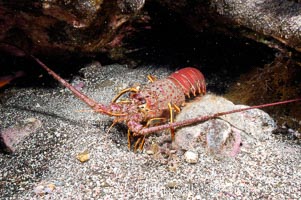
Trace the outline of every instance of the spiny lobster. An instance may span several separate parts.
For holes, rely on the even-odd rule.
[[[174,141],[174,128],[184,126],[218,117],[224,115],[248,110],[257,108],[261,108],[294,102],[301,101],[301,98],[256,106],[224,112],[222,112],[207,116],[203,116],[178,122],[173,122],[173,115],[174,111],[179,112],[180,108],[185,102],[185,96],[190,97],[191,93],[194,97],[198,94],[202,95],[206,93],[206,88],[204,76],[199,70],[190,67],[182,69],[172,74],[165,79],[160,80],[156,80],[151,76],[148,77],[151,82],[151,84],[146,85],[140,89],[132,87],[122,90],[113,100],[111,104],[107,106],[97,102],[80,92],[48,67],[41,61],[33,55],[27,54],[22,50],[12,45],[2,44],[2,48],[4,47],[8,51],[18,56],[28,56],[34,60],[58,81],[71,91],[76,96],[97,112],[115,117],[113,124],[123,122],[125,122],[128,127],[128,147],[131,148],[131,137],[138,137],[133,148],[142,150],[144,145],[145,137],[149,133],[167,129],[171,129],[171,137]],[[162,125],[149,127],[156,121],[166,121],[169,117],[170,123]],[[128,99],[116,102],[120,97],[128,91],[130,94]]]
[[[35,60],[52,76],[75,94],[80,99],[91,107],[94,111],[112,116],[115,116],[113,124],[123,122],[125,122],[128,127],[128,147],[131,148],[131,136],[137,136],[138,138],[134,146],[135,152],[139,144],[139,149],[142,150],[144,145],[145,137],[149,133],[167,129],[171,129],[171,137],[173,141],[175,137],[174,128],[184,126],[198,122],[237,112],[240,112],[252,109],[272,106],[294,102],[301,100],[301,98],[279,102],[255,106],[224,112],[217,113],[209,116],[203,116],[178,122],[173,122],[173,111],[179,112],[180,108],[185,102],[185,95],[189,98],[191,94],[195,96],[198,94],[202,95],[206,93],[206,89],[205,80],[203,74],[198,70],[196,68],[188,67],[175,72],[166,78],[161,80],[154,80],[154,78],[150,76],[148,77],[151,82],[150,84],[146,85],[140,90],[136,88],[128,88],[123,90],[115,97],[110,105],[106,106],[95,101],[81,93],[50,69],[42,62],[37,57],[30,56]],[[156,120],[161,120],[165,121],[169,118],[171,123],[157,126],[149,127],[152,122]],[[117,101],[123,94],[128,92],[131,92],[128,99],[118,102]]]
[[[128,147],[131,148],[131,136],[138,137],[134,147],[135,151],[138,147],[142,151],[145,139],[145,135],[141,135],[140,131],[149,126],[155,121],[166,121],[169,117],[172,124],[173,120],[173,112],[175,111],[180,112],[180,106],[184,105],[185,101],[185,96],[190,97],[191,93],[194,97],[198,94],[206,94],[206,89],[205,80],[203,74],[197,69],[190,67],[185,68],[175,72],[165,79],[159,80],[154,80],[154,77],[149,76],[150,84],[144,86],[140,89],[132,87],[122,90],[112,101],[110,105],[106,106],[97,102],[83,94],[63,79],[37,58],[31,55],[31,57],[45,69],[52,76],[75,94],[79,98],[89,106],[96,112],[116,117],[112,125],[116,123],[125,122],[128,127]],[[129,91],[130,93],[129,98],[118,102],[117,101],[121,96]],[[171,127],[171,137],[173,141],[175,137],[173,128]]]

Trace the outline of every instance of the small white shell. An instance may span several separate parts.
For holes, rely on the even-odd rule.
[[[198,154],[191,151],[186,151],[184,155],[185,159],[186,162],[192,164],[194,164],[198,162]]]

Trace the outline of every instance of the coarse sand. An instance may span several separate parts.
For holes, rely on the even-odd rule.
[[[41,127],[27,137],[13,154],[0,153],[0,199],[7,199],[214,199],[257,199],[261,198],[270,199],[298,199],[301,195],[301,147],[297,140],[285,140],[271,133],[266,139],[259,142],[247,151],[242,150],[236,157],[228,157],[222,158],[206,153],[200,153],[198,162],[194,164],[186,163],[182,154],[175,153],[163,159],[146,153],[135,153],[127,149],[126,127],[122,125],[116,125],[107,133],[108,129],[112,122],[112,118],[97,113],[89,112],[89,108],[61,85],[56,88],[11,88],[6,90],[0,105],[0,131],[14,126],[18,123],[32,117],[41,122]],[[118,91],[130,85],[146,82],[146,74],[152,74],[158,77],[165,77],[173,71],[163,67],[142,67],[134,69],[119,65],[101,66],[95,63],[81,70],[82,76],[72,80],[73,85],[79,85],[84,93],[102,103],[108,104]],[[77,155],[86,151],[89,155],[89,160],[83,163],[76,159]]]

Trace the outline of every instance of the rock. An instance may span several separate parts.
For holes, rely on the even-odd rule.
[[[34,190],[35,194],[39,195],[43,195],[45,193],[44,190],[44,186],[40,185],[39,185],[35,187]]]
[[[45,193],[48,194],[52,193],[55,189],[55,185],[52,183],[48,184],[44,189]]]
[[[117,0],[117,4],[119,8],[120,8],[123,13],[134,13],[138,11],[144,6],[145,2],[145,0]]]
[[[179,185],[178,184],[176,180],[171,180],[173,181],[169,181],[166,185],[166,187],[167,187],[171,189],[175,188]]]
[[[103,187],[110,187],[112,186],[108,183],[106,182],[108,181],[103,181],[100,186]]]
[[[61,54],[65,55],[69,52],[81,52],[81,54],[85,54],[113,51],[119,47],[122,43],[123,38],[135,30],[133,26],[134,22],[141,23],[145,20],[144,14],[138,15],[144,4],[144,0],[118,0],[118,2],[109,0],[54,1],[34,1],[30,0],[23,3],[13,2],[9,4],[0,4],[0,16],[1,24],[0,41],[14,44],[34,54],[43,53],[50,55],[57,55]],[[18,56],[20,53],[15,51]],[[12,33],[11,30],[17,30]]]
[[[192,1],[180,1],[160,0],[160,4],[166,7],[166,9],[176,12],[179,16],[183,16],[183,20],[194,29],[200,32],[206,29],[212,29],[217,28],[218,31],[223,31],[226,33],[232,30],[233,34],[241,32],[244,37],[252,38],[257,41],[267,41],[266,37],[272,37],[281,44],[295,49],[300,52],[301,48],[300,26],[301,22],[301,6],[300,2],[294,1],[286,1],[276,0],[272,1],[266,0],[246,0],[248,1],[234,0],[221,1],[215,0],[210,0],[205,3],[201,1],[196,2]],[[242,29],[248,29],[248,31],[242,31]],[[270,43],[266,42],[271,46]]]
[[[151,150],[148,150],[145,152],[149,155],[153,155],[155,153]]]
[[[204,128],[208,130],[206,137],[207,148],[208,148],[210,152],[217,153],[219,153],[222,148],[223,144],[224,145],[231,134],[231,128],[230,124],[222,120],[218,119],[214,119],[204,123]]]
[[[175,154],[177,151],[175,149],[171,149],[173,150],[170,150],[170,154]]]
[[[20,145],[30,134],[35,132],[41,127],[42,123],[38,119],[32,118],[28,118],[24,120],[19,122],[18,122],[14,125],[0,132],[0,139],[2,143],[4,146],[4,150],[11,153],[15,152],[19,147]]]
[[[53,191],[56,189],[56,185],[54,183],[50,183],[42,182],[40,184],[35,187],[33,191],[34,191],[34,193],[41,196],[46,194],[50,194],[54,192]]]
[[[266,113],[257,109],[255,109],[246,111],[227,115],[214,119],[199,123],[195,125],[184,127],[177,130],[175,142],[179,147],[181,149],[188,151],[192,151],[200,153],[209,150],[210,153],[217,154],[222,154],[234,156],[240,151],[241,144],[246,144],[250,145],[255,144],[260,141],[264,141],[270,138],[272,132],[276,127],[276,125],[272,118]],[[213,95],[206,95],[201,98],[194,101],[185,106],[176,119],[176,121],[180,121],[193,118],[200,116],[205,116],[221,112],[246,107],[241,105],[236,105],[222,97],[220,97]]]
[[[184,157],[186,162],[192,164],[194,164],[198,162],[198,154],[191,151],[187,151],[186,153],[185,151]]]
[[[89,153],[86,149],[84,152],[78,154],[76,157],[81,163],[83,163],[89,160],[90,156],[89,157]]]
[[[148,147],[146,144],[146,153],[149,155],[153,155],[158,153],[159,149],[159,147],[157,143],[151,143]]]

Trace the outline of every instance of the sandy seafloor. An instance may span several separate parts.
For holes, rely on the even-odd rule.
[[[145,153],[135,153],[127,149],[126,127],[122,126],[116,126],[106,135],[106,131],[113,120],[109,117],[91,112],[80,112],[89,108],[62,86],[55,88],[11,88],[6,91],[0,105],[0,125],[3,130],[29,118],[35,118],[41,122],[41,127],[27,137],[14,154],[0,154],[0,199],[7,199],[260,199],[298,199],[301,195],[301,144],[293,140],[286,140],[271,134],[267,140],[259,143],[253,149],[243,150],[235,157],[221,158],[204,153],[199,155],[199,161],[195,164],[188,164],[181,155],[176,154],[163,160]],[[83,84],[83,92],[96,100],[107,104],[119,90],[137,82],[142,83],[146,81],[146,74],[153,74],[163,78],[170,73],[171,69],[163,68],[143,67],[136,69],[131,69],[118,65],[102,66],[93,65],[86,69],[82,70],[84,76],[73,82]],[[82,163],[77,160],[75,156],[86,150],[90,153],[89,161]]]

